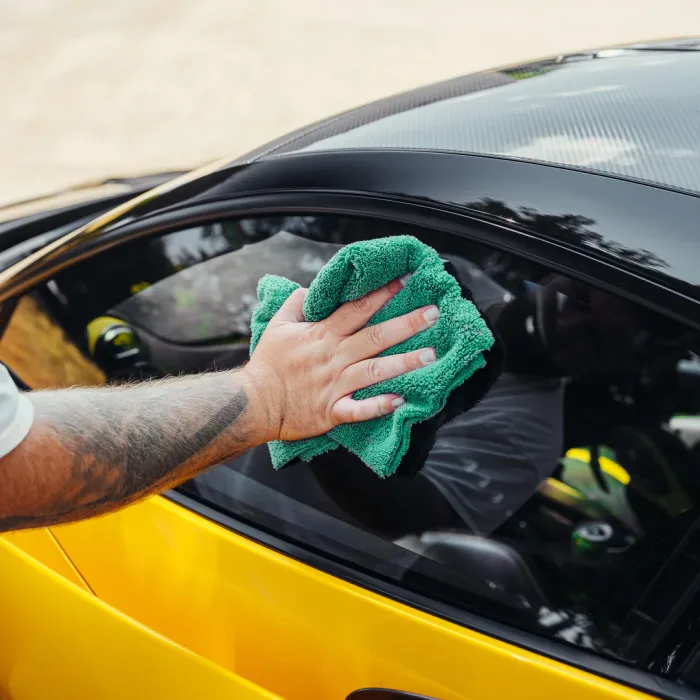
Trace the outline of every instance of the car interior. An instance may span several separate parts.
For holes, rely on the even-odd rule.
[[[181,493],[314,552],[437,600],[622,660],[636,659],[673,604],[659,605],[653,584],[658,574],[683,554],[684,538],[696,522],[700,500],[700,366],[698,337],[678,323],[525,259],[447,234],[383,221],[325,215],[254,218],[213,223],[126,243],[93,260],[79,261],[19,301],[0,341],[0,357],[29,388],[112,383],[241,366],[248,357],[249,323],[256,304],[256,281],[265,273],[281,274],[305,286],[341,246],[364,238],[409,233],[436,247],[466,288],[506,349],[503,370],[517,397],[556,386],[552,421],[534,415],[541,446],[516,457],[529,468],[541,457],[520,488],[502,492],[468,459],[460,457],[462,435],[451,446],[440,448],[441,432],[459,432],[459,416],[441,429],[421,471],[380,481],[350,453],[332,452],[324,463],[295,465],[274,473],[264,446],[183,486]],[[500,415],[498,430],[510,436],[530,429],[520,413],[488,408],[490,393],[480,404],[484,417]],[[529,396],[512,400],[532,413],[538,404]],[[497,450],[519,450],[517,442]]]

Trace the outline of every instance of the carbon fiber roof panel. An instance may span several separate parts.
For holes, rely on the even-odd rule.
[[[335,135],[341,134],[392,115],[451,98],[514,82],[514,78],[499,72],[488,72],[462,76],[401,93],[354,109],[309,125],[275,140],[245,155],[236,162],[248,162],[270,155],[295,151]]]
[[[262,157],[295,151],[307,152],[346,149],[422,149],[491,155],[567,166],[659,184],[678,190],[700,193],[700,53],[693,51],[632,51],[615,50],[579,57],[574,61],[552,61],[520,69],[469,76],[390,98],[316,125],[263,148],[251,157]]]

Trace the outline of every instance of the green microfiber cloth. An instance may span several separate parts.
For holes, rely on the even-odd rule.
[[[318,437],[296,441],[275,441],[268,444],[274,467],[279,468],[296,458],[306,461],[341,446],[355,454],[381,478],[395,473],[408,448],[412,426],[433,416],[442,410],[450,393],[485,365],[484,353],[494,345],[494,337],[473,303],[463,297],[459,282],[445,270],[444,263],[435,250],[411,236],[396,236],[353,243],[343,248],[323,267],[310,285],[303,307],[305,319],[311,323],[323,320],[344,303],[356,299],[409,272],[413,273],[404,288],[371,318],[369,325],[379,323],[431,304],[437,305],[440,313],[437,323],[406,341],[383,352],[388,355],[429,347],[435,348],[437,360],[425,367],[355,392],[353,398],[360,399],[384,393],[395,393],[404,398],[406,402],[391,414],[365,422],[341,425]],[[257,291],[259,303],[251,320],[251,355],[271,318],[299,285],[281,276],[266,275],[259,281]]]

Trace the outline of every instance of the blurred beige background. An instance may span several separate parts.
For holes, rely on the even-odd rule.
[[[647,38],[700,33],[700,1],[674,0],[653,3],[636,0],[487,0],[467,2],[463,0],[0,0],[0,204],[95,178],[193,166],[228,153],[236,155],[286,131],[335,112],[398,91],[494,65],[561,52]]]

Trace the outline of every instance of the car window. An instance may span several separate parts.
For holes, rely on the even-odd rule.
[[[213,357],[209,366],[224,367],[245,359],[257,280],[265,273],[280,274],[306,285],[341,246],[354,240],[412,233],[436,248],[490,322],[506,348],[504,371],[482,402],[442,427],[418,475],[381,480],[344,452],[274,471],[265,445],[190,481],[181,491],[201,502],[288,543],[442,603],[605,656],[635,664],[646,657],[663,621],[668,622],[670,602],[658,589],[659,576],[682,550],[685,535],[695,523],[700,499],[700,367],[697,338],[677,324],[598,289],[509,254],[443,233],[386,222],[347,217],[312,216],[241,220],[180,231],[112,253],[114,264],[89,278],[96,266],[67,270],[41,292],[45,305],[70,328],[67,332],[90,355],[90,342],[79,339],[93,315],[103,314],[130,329],[146,343],[154,375],[193,370],[192,357]],[[110,379],[111,365],[97,362]],[[167,372],[158,358],[168,356]]]
[[[177,343],[195,343],[221,341],[228,339],[248,339],[252,314],[257,301],[256,290],[258,279],[272,270],[307,287],[320,269],[341,246],[337,244],[313,241],[282,231],[276,235],[206,260],[199,265],[162,280],[131,297],[115,307],[115,311],[137,325],[145,327],[158,336]]]

